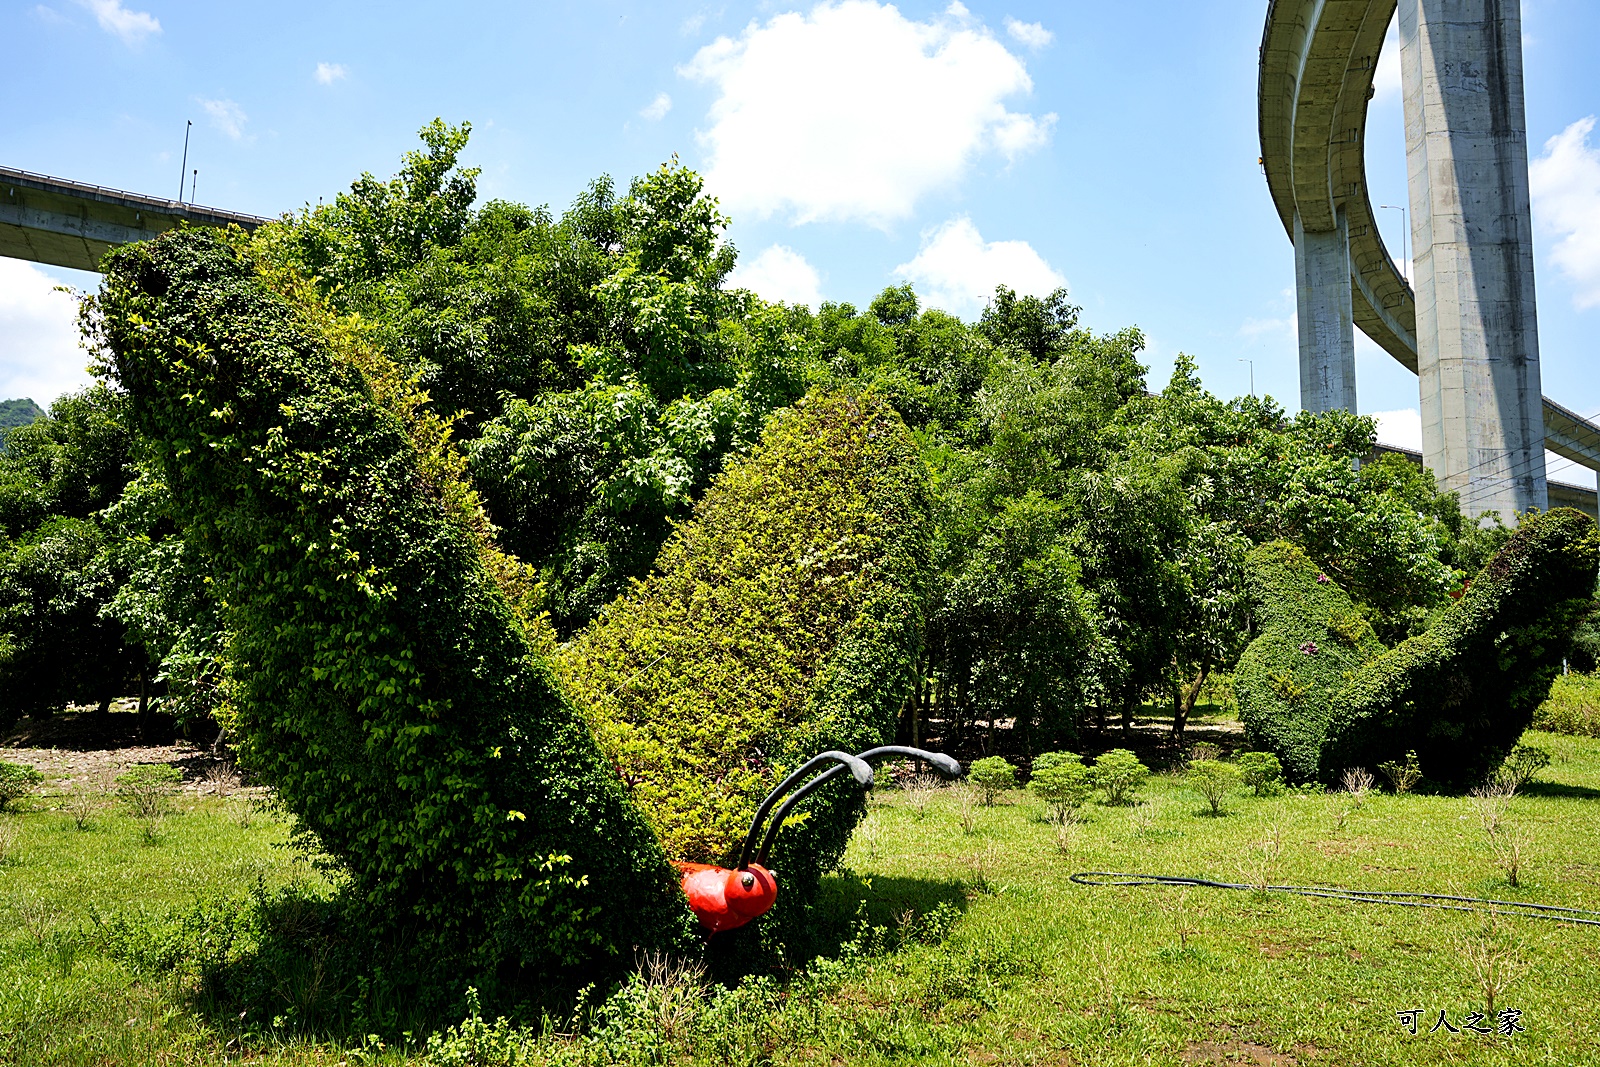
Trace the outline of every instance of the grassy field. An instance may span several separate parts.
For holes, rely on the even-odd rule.
[[[1372,906],[1243,891],[1084,887],[1068,880],[1073,871],[1107,870],[1181,874],[1248,883],[1325,883],[1355,888],[1441,892],[1600,909],[1600,740],[1530,733],[1554,760],[1508,807],[1499,838],[1521,843],[1518,885],[1512,888],[1471,797],[1233,794],[1219,819],[1172,774],[1153,777],[1137,807],[1086,806],[1082,823],[1058,828],[1029,794],[1013,791],[990,809],[963,802],[960,791],[881,791],[852,843],[846,870],[829,880],[826,921],[855,931],[832,960],[719,992],[691,971],[668,968],[636,983],[557,1037],[478,1022],[435,1047],[433,1063],[564,1062],[1123,1064],[1593,1064],[1600,1061],[1600,929],[1467,913]],[[153,935],[211,899],[246,900],[251,889],[320,879],[286,844],[286,827],[242,800],[187,792],[150,844],[135,821],[106,800],[80,830],[64,796],[38,795],[0,823],[0,1062],[22,1064],[419,1062],[424,1039],[335,1040],[235,1019],[196,1001],[186,971],[142,963],[106,932],[132,912]],[[1431,1029],[1441,1013],[1458,1029],[1477,1010],[1490,1026],[1509,1007],[1526,1030],[1509,1036]],[[1420,1009],[1416,1036],[1395,1014]]]

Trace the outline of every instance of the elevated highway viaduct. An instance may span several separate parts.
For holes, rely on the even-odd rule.
[[[0,256],[95,272],[104,254],[113,247],[152,237],[184,223],[219,227],[237,225],[250,230],[269,220],[256,216],[146,196],[0,167]]]
[[[1356,410],[1354,327],[1419,376],[1425,457],[1444,489],[1458,491],[1468,512],[1523,510],[1548,504],[1542,449],[1600,471],[1600,427],[1540,393],[1518,0],[1271,0],[1260,53],[1259,114],[1262,160],[1272,198],[1295,249],[1302,408]],[[1366,179],[1365,146],[1368,107],[1380,50],[1397,9],[1400,17],[1411,223],[1417,290],[1397,268],[1379,233]]]

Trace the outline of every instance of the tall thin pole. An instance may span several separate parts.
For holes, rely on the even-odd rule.
[[[1407,207],[1396,205],[1380,205],[1380,209],[1402,210],[1402,257],[1404,268],[1404,275],[1409,285],[1411,281],[1411,260],[1409,254],[1409,228],[1408,219],[1409,213]]]
[[[193,177],[191,182],[189,202],[192,206],[195,202],[195,190],[197,186],[197,179],[198,171],[197,168],[193,170]]]
[[[1253,376],[1253,360],[1244,358],[1239,358],[1239,361],[1249,363],[1250,387],[1250,392],[1253,398],[1255,394]]]
[[[183,203],[183,191],[184,179],[187,174],[187,151],[189,144],[190,129],[192,128],[192,120],[186,120],[186,126],[185,137],[182,161],[180,167],[180,189],[179,202]]]

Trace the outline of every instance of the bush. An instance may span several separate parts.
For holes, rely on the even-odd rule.
[[[798,763],[824,749],[855,752],[885,742],[911,690],[922,627],[921,607],[928,562],[926,486],[914,440],[889,405],[872,395],[814,394],[773,416],[754,452],[722,473],[663,550],[654,571],[562,649],[557,663],[563,687],[589,720],[602,751],[615,764],[670,857],[701,862],[730,862],[762,796]],[[803,820],[779,833],[772,861],[784,880],[777,908],[787,910],[810,900],[824,871],[837,863],[866,804],[861,790],[842,780],[817,791],[800,806]],[[781,926],[782,912],[763,926]]]
[[[1266,752],[1245,752],[1238,755],[1237,764],[1242,776],[1243,784],[1254,792],[1257,797],[1275,795],[1282,791],[1283,784],[1281,762],[1274,754]]]
[[[1149,771],[1129,749],[1111,749],[1097,758],[1091,770],[1091,782],[1103,795],[1103,803],[1110,805],[1121,805],[1133,803],[1140,788],[1149,776]]]
[[[183,775],[177,768],[163,764],[135,765],[117,777],[117,795],[133,818],[140,822],[142,834],[147,843],[155,843],[162,823],[171,810],[172,797],[178,792]]]
[[[319,305],[308,284],[282,268],[262,274],[240,237],[193,228],[112,252],[90,319],[128,397],[128,416],[172,492],[172,515],[209,564],[227,624],[235,713],[228,725],[244,762],[344,867],[376,937],[407,945],[413,961],[459,981],[476,973],[543,975],[586,964],[585,975],[626,964],[634,947],[685,950],[694,943],[675,873],[578,715],[558,692],[526,621],[526,573],[494,549],[444,422],[425,413],[421,397],[367,341],[359,321],[336,319]]]
[[[1535,729],[1577,736],[1600,737],[1600,675],[1571,673],[1554,678],[1549,695],[1534,712],[1531,725]]]
[[[982,802],[985,806],[991,806],[998,794],[1016,787],[1016,768],[1001,756],[990,756],[973,761],[968,772],[968,780],[981,792]]]
[[[1408,751],[1404,761],[1390,761],[1379,764],[1378,770],[1388,778],[1394,791],[1398,795],[1409,793],[1421,778],[1419,761],[1414,751]]]
[[[1567,508],[1528,518],[1456,603],[1427,631],[1381,653],[1375,638],[1350,643],[1334,633],[1348,599],[1294,547],[1281,543],[1263,546],[1251,553],[1251,573],[1260,635],[1246,650],[1235,676],[1243,719],[1253,739],[1279,756],[1290,779],[1332,782],[1345,767],[1382,765],[1415,750],[1422,775],[1454,786],[1485,779],[1499,764],[1531,722],[1534,709],[1546,696],[1572,638],[1574,623],[1588,614],[1600,553],[1600,538],[1593,519]]]
[[[1027,789],[1051,806],[1054,822],[1065,822],[1069,812],[1081,807],[1093,790],[1089,768],[1085,766],[1080,756],[1067,752],[1045,753],[1035,759]]]
[[[1258,634],[1242,655],[1233,677],[1241,718],[1252,744],[1277,754],[1288,779],[1299,782],[1317,778],[1322,745],[1327,732],[1328,696],[1343,685],[1351,672],[1383,651],[1383,647],[1346,592],[1325,574],[1298,547],[1282,541],[1260,545],[1247,555],[1246,575]]]
[[[1243,777],[1240,767],[1217,760],[1197,760],[1190,763],[1185,775],[1185,784],[1204,798],[1209,803],[1211,815],[1216,816],[1221,814],[1223,800],[1230,791],[1240,785]]]
[[[17,801],[30,794],[43,780],[42,774],[30,766],[26,766],[0,760],[0,811],[5,811],[13,807]]]
[[[1551,762],[1551,755],[1547,750],[1530,744],[1518,743],[1508,754],[1495,776],[1498,781],[1502,782],[1513,791],[1520,789]]]

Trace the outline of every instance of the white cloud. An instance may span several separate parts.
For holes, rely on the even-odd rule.
[[[1401,53],[1397,21],[1392,21],[1382,45],[1374,78],[1374,103],[1384,103],[1402,96]]]
[[[121,0],[78,0],[81,4],[93,13],[101,29],[116,36],[129,45],[139,44],[146,36],[161,32],[160,23],[154,16],[146,12],[132,11],[122,5]]]
[[[1378,422],[1377,439],[1379,443],[1407,449],[1418,452],[1422,452],[1422,428],[1420,410],[1413,408],[1369,413]]]
[[[916,283],[928,305],[970,317],[978,314],[991,298],[997,285],[1004,284],[1024,295],[1044,296],[1067,283],[1026,241],[984,241],[976,226],[966,216],[959,216],[924,234],[920,251],[914,259],[895,268],[894,274]]]
[[[639,112],[640,116],[651,121],[656,121],[661,119],[671,110],[672,102],[670,95],[665,92],[659,92],[651,102]]]
[[[248,120],[247,116],[239,105],[231,100],[209,100],[201,99],[200,103],[211,119],[213,126],[235,141],[242,140],[244,135],[244,127]]]
[[[71,294],[55,291],[56,281],[31,264],[19,260],[0,258],[0,399],[30,398],[45,409],[63,393],[83,388],[93,380],[85,369],[89,355],[78,347],[77,304]]]
[[[753,259],[739,265],[729,277],[727,283],[729,287],[750,289],[769,301],[782,301],[792,305],[803,305],[814,308],[822,302],[819,273],[803,256],[787,246],[774,244],[761,252]]]
[[[1574,302],[1580,310],[1600,305],[1600,150],[1588,143],[1596,121],[1593,115],[1577,121],[1545,143],[1543,154],[1530,162],[1529,170],[1534,224],[1541,233],[1556,240],[1549,248],[1548,258],[1574,286]]]
[[[1004,21],[1006,31],[1012,38],[1028,48],[1038,50],[1048,45],[1054,40],[1054,34],[1040,23],[1025,23],[1009,15]]]
[[[342,64],[335,63],[319,62],[314,70],[314,77],[317,82],[324,85],[330,85],[336,81],[346,78],[349,70]]]
[[[1057,116],[1010,112],[1002,101],[1033,89],[1023,62],[957,4],[927,23],[908,20],[893,6],[870,0],[819,3],[809,14],[785,13],[763,24],[752,22],[737,40],[722,37],[701,49],[679,73],[719,90],[700,140],[708,148],[707,183],[729,209],[762,217],[785,211],[797,222],[856,219],[880,225],[910,216],[919,197],[956,183],[980,156],[994,151],[1008,159],[1043,143]]]

